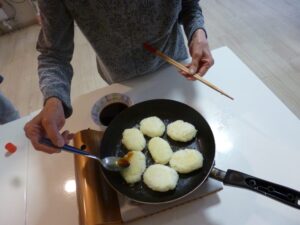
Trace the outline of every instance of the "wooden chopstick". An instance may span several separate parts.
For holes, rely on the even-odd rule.
[[[187,73],[190,73],[188,68],[186,67],[182,64],[169,57],[160,51],[154,48],[148,44],[146,43],[144,43],[144,48],[150,52],[160,57],[166,61],[167,62],[179,69]],[[219,88],[201,77],[199,73],[197,73],[192,76],[195,78],[206,85],[220,93],[225,96],[232,100],[234,100],[234,98],[230,96],[223,91]]]

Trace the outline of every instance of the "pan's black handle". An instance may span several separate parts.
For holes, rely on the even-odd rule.
[[[212,172],[212,177],[219,180],[223,181],[224,184],[248,189],[259,193],[291,206],[300,209],[300,192],[284,186],[277,184],[261,179],[245,174],[241,172],[229,169],[226,173],[218,169],[214,168]]]

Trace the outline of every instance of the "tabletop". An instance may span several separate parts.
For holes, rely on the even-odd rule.
[[[199,82],[191,82],[178,75],[176,69],[172,67],[167,67],[153,74],[145,76],[120,84],[115,84],[81,96],[73,101],[74,113],[64,126],[74,132],[87,128],[100,129],[98,125],[93,122],[90,111],[94,103],[103,96],[114,92],[123,93],[130,97],[134,103],[146,100],[159,98],[172,99],[186,103],[198,110],[204,117],[212,128],[216,144],[216,167],[224,170],[233,169],[299,190],[300,182],[298,172],[300,153],[300,124],[299,120],[256,76],[229,48],[225,47],[211,51],[216,62],[204,78],[213,83],[235,98],[234,102]],[[33,150],[29,143],[25,138],[21,128],[25,122],[23,118],[23,122],[17,121],[7,124],[5,129],[0,126],[1,146],[10,139],[17,140],[23,150],[14,155],[7,157],[0,155],[1,179],[0,193],[7,199],[0,203],[0,224],[28,224],[32,225],[43,224],[78,224],[73,157],[69,154],[65,153],[50,156]],[[284,224],[295,225],[300,223],[300,211],[250,191],[232,187],[224,186],[223,190],[207,197],[130,224],[225,224]],[[19,203],[17,207],[13,204],[8,204],[10,198]],[[19,183],[18,192],[14,191],[15,183]],[[14,181],[14,176],[22,178],[19,182]],[[18,210],[12,217],[9,212]],[[6,131],[9,125],[12,132]]]

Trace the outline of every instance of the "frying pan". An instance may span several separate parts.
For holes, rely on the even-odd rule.
[[[163,99],[151,100],[139,103],[130,107],[119,114],[110,124],[106,130],[103,137],[100,148],[100,158],[104,158],[110,156],[117,156],[122,157],[128,152],[121,143],[122,136],[122,132],[127,128],[137,127],[140,121],[145,118],[151,116],[156,116],[163,120],[166,125],[176,120],[183,120],[194,125],[198,131],[196,136],[192,141],[185,143],[177,142],[169,139],[165,133],[163,137],[169,142],[173,151],[184,148],[192,148],[196,149],[202,153],[204,160],[202,168],[188,174],[179,174],[179,180],[175,190],[164,192],[156,192],[151,190],[141,181],[133,185],[127,184],[119,173],[108,171],[102,167],[102,173],[109,184],[118,192],[137,202],[149,204],[158,204],[171,202],[180,199],[189,194],[199,187],[209,176],[222,182],[226,185],[230,185],[248,189],[264,195],[296,208],[300,209],[300,192],[287,187],[276,184],[233,170],[228,170],[225,172],[214,167],[215,151],[215,143],[213,134],[209,125],[199,112],[187,105],[176,101]],[[154,163],[147,148],[143,151],[146,157],[146,163],[147,167]]]

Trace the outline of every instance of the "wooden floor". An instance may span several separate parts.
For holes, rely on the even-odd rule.
[[[212,49],[226,45],[232,49],[277,96],[300,118],[300,4],[299,0],[210,0],[201,2],[206,21],[206,27],[208,32],[210,45]],[[4,75],[5,81],[0,87],[7,97],[9,97],[23,115],[42,107],[42,97],[38,88],[37,65],[36,59],[37,53],[35,49],[36,41],[39,30],[39,26],[34,26],[0,37],[0,74]],[[72,62],[75,72],[72,85],[72,97],[74,97],[106,85],[99,76],[96,69],[95,53],[77,28],[75,40],[75,52]]]

